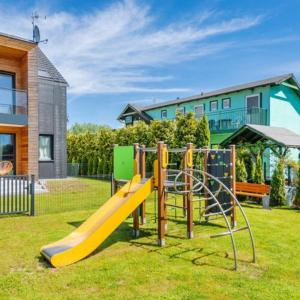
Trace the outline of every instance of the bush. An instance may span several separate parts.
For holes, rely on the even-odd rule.
[[[282,159],[280,159],[277,164],[272,176],[271,184],[270,203],[273,206],[279,206],[283,205],[286,201],[285,186],[284,167],[284,163]]]
[[[264,183],[264,179],[263,164],[262,158],[260,154],[258,154],[256,160],[256,166],[255,179],[254,177],[255,183],[262,184]]]
[[[197,123],[197,122],[193,113],[187,113],[186,115],[180,114],[182,113],[177,113],[176,116],[176,147],[182,147],[186,146],[187,143],[191,143],[195,144],[196,139]]]
[[[208,119],[206,116],[207,115],[203,115],[197,125],[196,132],[195,143],[198,148],[209,147],[210,145],[210,133]]]
[[[247,180],[247,173],[244,161],[242,158],[237,158],[236,161],[236,181],[241,182],[246,182]]]

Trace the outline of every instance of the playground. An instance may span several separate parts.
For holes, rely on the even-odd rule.
[[[49,181],[45,187],[48,191],[35,196],[35,216],[3,217],[0,244],[3,259],[1,263],[1,287],[0,298],[61,299],[99,299],[99,295],[104,298],[140,299],[144,298],[171,299],[298,299],[300,295],[298,278],[300,270],[297,245],[299,228],[299,211],[288,207],[264,209],[253,200],[244,201],[241,205],[235,195],[235,148],[221,149],[195,148],[191,143],[182,148],[169,148],[161,141],[156,147],[148,148],[142,145],[114,146],[114,172],[111,184],[107,181],[94,178],[73,178]],[[43,196],[48,193],[51,200],[46,210],[41,211]],[[146,166],[146,155],[152,156],[153,168]],[[59,206],[63,197],[69,204],[63,208]],[[79,206],[80,200],[87,198],[83,206]],[[58,194],[62,186],[66,187],[63,194]]]
[[[221,219],[215,222],[215,226],[194,226],[195,239],[186,239],[186,225],[183,217],[173,218],[170,212],[166,237],[167,246],[158,248],[155,233],[157,225],[154,221],[154,193],[147,200],[147,220],[138,239],[132,237],[132,218],[129,218],[88,258],[66,267],[57,269],[51,268],[40,255],[38,251],[41,246],[66,236],[88,218],[96,210],[92,209],[43,215],[32,217],[23,216],[2,218],[1,222],[0,245],[1,252],[0,273],[0,299],[96,299],[102,298],[143,299],[148,298],[167,299],[299,299],[300,295],[299,281],[300,267],[298,242],[300,227],[299,219],[300,211],[284,208],[277,208],[270,210],[263,210],[260,205],[244,204],[245,211],[251,223],[257,250],[257,264],[249,264],[249,239],[245,232],[239,233],[238,243],[239,251],[239,271],[232,271],[232,254],[229,238],[209,239],[209,235],[226,230]],[[100,205],[108,199],[101,199]],[[106,193],[110,193],[108,184]],[[72,204],[76,205],[76,198]]]

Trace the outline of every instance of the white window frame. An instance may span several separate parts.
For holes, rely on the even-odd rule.
[[[163,110],[161,110],[161,118],[162,120],[167,119],[167,110],[165,109]],[[165,116],[163,116],[164,114],[165,112]]]
[[[196,119],[197,118],[199,117],[199,118],[203,116],[205,112],[205,104],[204,103],[194,106],[194,111]],[[200,107],[202,107],[202,113],[198,115],[197,114],[196,109]]]
[[[248,108],[247,104],[247,100],[248,98],[257,96],[259,100],[259,104],[258,102],[259,106],[258,107],[260,108],[262,104],[262,99],[260,98],[262,98],[260,93],[255,94],[247,95],[245,98],[245,108]]]
[[[211,101],[210,102],[210,112],[217,112],[218,110],[219,105],[218,100],[213,100]],[[212,103],[217,103],[216,110],[212,110]]]
[[[43,162],[52,161],[54,160],[54,136],[50,134],[40,134],[39,137],[39,161]],[[41,138],[45,138],[49,139],[49,144],[47,145],[46,144],[42,145],[41,142]],[[44,146],[49,146],[49,149],[45,151],[45,147],[43,150],[43,146],[46,147]],[[47,152],[49,157],[45,157],[45,152],[46,154]]]
[[[229,97],[225,98],[223,98],[222,101],[222,109],[225,109],[226,110],[231,108],[231,98]],[[224,107],[224,101],[227,100],[229,101],[229,106],[228,107]]]
[[[177,107],[176,112],[179,112],[183,114],[184,116],[186,114],[186,110],[184,106],[180,107]]]

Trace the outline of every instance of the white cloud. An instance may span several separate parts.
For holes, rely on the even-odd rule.
[[[216,12],[210,11],[198,14],[188,20],[169,24],[167,26],[158,28],[155,17],[151,15],[149,7],[140,5],[133,0],[117,2],[101,10],[94,9],[93,13],[76,16],[66,12],[47,13],[47,19],[39,21],[42,37],[49,39],[49,44],[40,46],[69,82],[70,86],[69,92],[75,95],[94,93],[156,92],[181,92],[189,90],[184,87],[157,88],[157,83],[170,80],[171,76],[155,76],[151,71],[166,65],[194,59],[221,51],[231,46],[231,42],[216,43],[208,39],[218,35],[223,35],[247,29],[259,24],[263,18],[246,16],[239,18],[232,18],[221,22],[215,21]],[[0,31],[25,37],[31,32],[31,25],[28,19],[28,12],[8,11],[3,6],[0,12]]]

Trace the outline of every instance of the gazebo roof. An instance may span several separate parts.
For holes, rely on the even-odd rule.
[[[278,127],[259,125],[254,125],[246,124],[223,141],[221,144],[222,147],[226,147],[232,144],[237,144],[241,142],[246,142],[254,144],[259,141],[265,141],[269,140],[275,144],[289,148],[296,148],[300,149],[300,135],[299,135],[288,129],[282,127]]]

